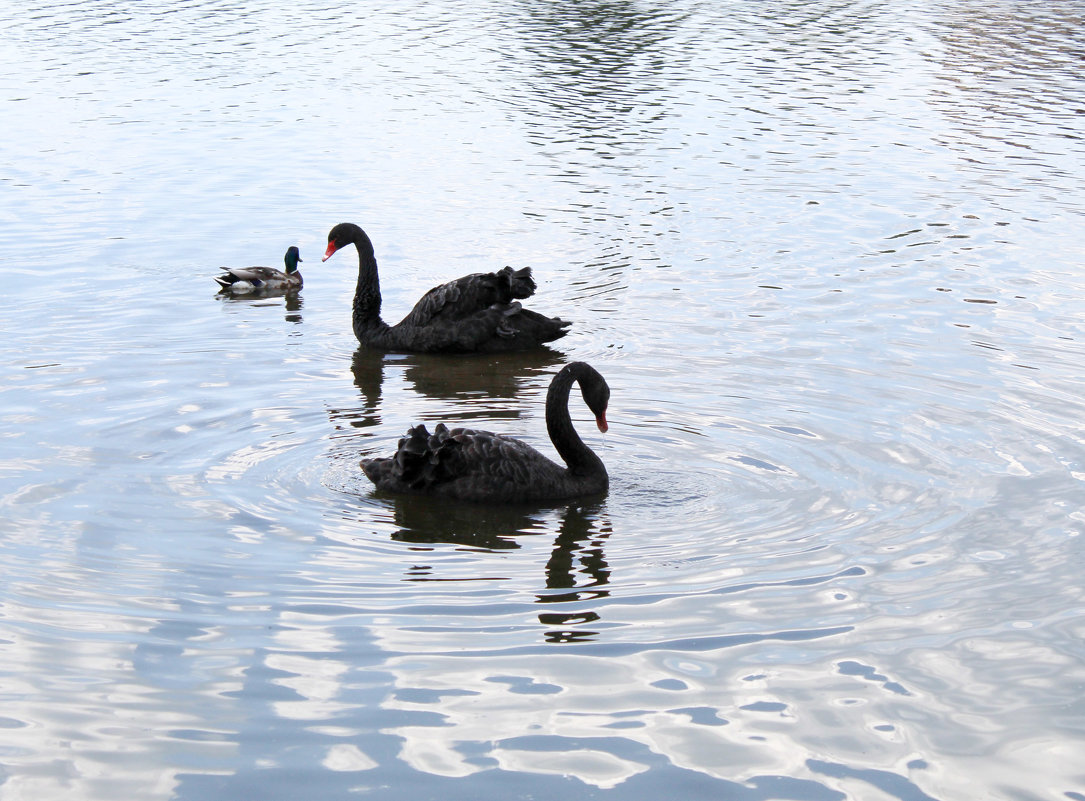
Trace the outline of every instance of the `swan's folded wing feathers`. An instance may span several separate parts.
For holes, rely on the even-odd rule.
[[[418,302],[403,322],[413,326],[423,326],[429,324],[438,316],[457,320],[469,317],[494,306],[507,304],[515,299],[528,297],[534,293],[536,286],[529,268],[514,270],[509,266],[496,273],[477,273],[468,275],[429,290]]]
[[[447,308],[455,308],[460,298],[460,291],[455,281],[431,289],[422,296],[410,312],[400,324],[405,326],[422,327],[429,325]]]
[[[491,432],[459,428],[450,430],[437,453],[437,462],[434,478],[440,482],[471,480],[477,480],[489,483],[530,485],[530,468],[538,461],[548,461],[529,445],[513,438]]]

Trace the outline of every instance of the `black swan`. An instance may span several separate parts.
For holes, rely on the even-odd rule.
[[[604,433],[608,428],[605,416],[610,393],[607,383],[595,369],[583,362],[573,362],[564,367],[551,381],[546,400],[546,426],[553,445],[568,466],[561,467],[522,441],[489,432],[459,428],[451,429],[439,423],[431,435],[423,424],[411,428],[399,442],[395,456],[362,461],[362,467],[366,475],[379,489],[399,493],[426,494],[482,503],[510,503],[559,500],[600,493],[608,488],[608,474],[601,460],[580,438],[573,427],[568,408],[570,389],[574,381],[580,385],[584,401],[595,416],[598,429]]]
[[[529,267],[518,270],[507,267],[495,273],[469,275],[429,290],[400,323],[390,326],[380,318],[381,300],[377,265],[371,240],[361,228],[351,223],[340,223],[330,230],[324,262],[342,247],[354,242],[359,256],[359,272],[353,304],[353,330],[361,345],[390,351],[459,353],[513,351],[534,348],[565,335],[569,323],[558,318],[550,318],[523,308],[517,299],[529,297],[537,288]]]
[[[269,267],[259,267],[230,269],[223,275],[214,278],[223,291],[234,294],[294,290],[302,288],[303,280],[297,265],[301,261],[299,249],[291,245],[284,255],[285,272]]]

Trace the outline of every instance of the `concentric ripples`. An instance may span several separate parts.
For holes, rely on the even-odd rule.
[[[1081,12],[1074,4],[730,3],[443,3],[387,6],[198,2],[39,4],[5,11],[5,143],[0,165],[5,337],[0,400],[0,796],[46,798],[524,797],[853,798],[1085,797],[1080,769],[1083,488],[1081,243]],[[613,477],[605,498],[543,507],[486,508],[374,494],[357,462],[390,451],[410,424],[446,421],[513,434],[549,454],[542,407],[551,375],[573,358],[593,363],[611,383],[610,433],[599,435],[574,394],[572,417]],[[359,352],[349,330],[352,259],[319,262],[327,228],[348,219],[370,231],[381,267],[385,318],[396,320],[435,282],[482,269],[531,265],[540,285],[529,306],[574,322],[552,353],[453,358]],[[221,299],[210,279],[221,265],[278,264],[287,245],[301,247],[306,286],[297,298]]]

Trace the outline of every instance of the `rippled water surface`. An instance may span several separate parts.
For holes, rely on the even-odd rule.
[[[1085,5],[1081,2],[545,2],[385,4],[148,1],[6,5],[0,76],[0,259],[4,276],[0,419],[0,799],[659,799],[1085,799],[1085,597],[1080,574],[1085,545]],[[600,436],[577,401],[573,418],[611,471],[610,493],[589,503],[490,509],[373,494],[357,461],[390,451],[411,423],[461,422],[518,436],[548,452],[542,407],[550,375],[571,359],[590,361],[611,383],[610,433]],[[353,251],[321,264],[327,229],[344,219],[363,225],[377,245],[387,318],[398,319],[429,286],[472,271],[531,265],[540,283],[532,308],[574,321],[551,352],[495,357],[409,356],[358,351],[350,327]],[[287,245],[300,246],[306,285],[294,298],[221,299],[211,279],[222,266],[279,265]]]

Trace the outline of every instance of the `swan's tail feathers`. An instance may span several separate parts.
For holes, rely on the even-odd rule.
[[[506,267],[498,273],[507,284],[509,293],[512,298],[528,298],[536,291],[537,286],[532,276],[531,267],[526,267],[515,271],[510,267]]]
[[[552,341],[562,337],[568,333],[567,329],[572,323],[557,317],[548,317],[528,309],[523,309],[515,318],[521,331],[541,343]]]
[[[379,487],[386,478],[391,472],[392,458],[375,458],[361,461],[361,466],[365,475],[376,485]]]

